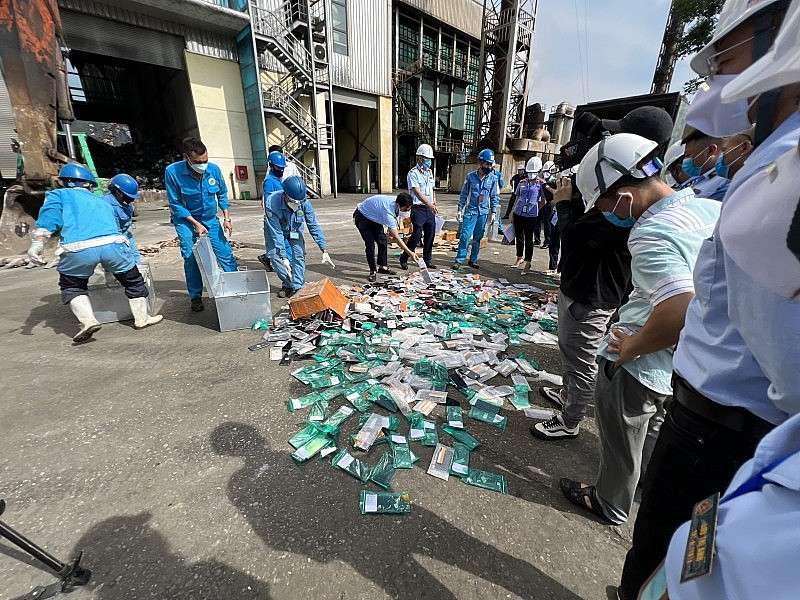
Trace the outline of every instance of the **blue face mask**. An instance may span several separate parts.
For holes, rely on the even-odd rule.
[[[632,202],[629,206],[629,216],[626,218],[621,218],[614,213],[619,203],[624,195],[631,195],[629,194],[620,194],[614,208],[610,211],[602,211],[603,216],[613,225],[625,228],[632,228],[636,221],[632,214]]]
[[[715,163],[714,168],[717,175],[723,178],[729,178],[730,165],[725,165],[723,161],[724,159],[724,153],[719,155]]]
[[[682,170],[690,177],[696,177],[701,175],[701,167],[694,165],[692,157],[688,157],[683,159],[681,166]]]
[[[424,159],[423,163],[424,167],[429,169],[430,168],[432,164],[432,160],[430,159]]]

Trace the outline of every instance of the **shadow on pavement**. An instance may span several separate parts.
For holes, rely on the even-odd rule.
[[[94,592],[93,598],[97,600],[190,599],[216,600],[239,599],[270,599],[269,586],[219,561],[189,562],[171,551],[166,538],[149,524],[150,513],[142,513],[132,516],[120,516],[107,519],[92,527],[76,544],[75,551],[83,551],[82,564],[93,571],[92,579],[87,588]]]
[[[73,315],[69,307],[62,304],[60,294],[56,293],[39,299],[40,304],[32,307],[20,330],[20,335],[33,335],[33,329],[39,325],[51,329],[54,333],[66,335],[70,338],[78,332],[80,325]]]
[[[361,516],[358,509],[359,483],[332,469],[314,470],[298,468],[287,453],[271,451],[256,428],[248,424],[228,422],[219,426],[211,433],[212,448],[220,456],[235,456],[243,459],[244,466],[232,476],[228,486],[228,497],[268,547],[276,550],[301,554],[320,563],[341,561],[349,565],[363,577],[377,584],[392,598],[411,599],[429,598],[440,600],[455,599],[456,595],[420,564],[414,555],[430,557],[499,586],[523,598],[575,600],[579,597],[531,565],[467,534],[421,506],[414,506],[412,514],[403,516]]]

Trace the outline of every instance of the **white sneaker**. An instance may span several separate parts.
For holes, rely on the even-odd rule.
[[[542,396],[558,406],[562,411],[564,407],[564,401],[561,395],[561,390],[553,387],[542,386],[539,391]]]
[[[572,428],[567,427],[560,414],[547,421],[541,422],[535,424],[530,427],[530,432],[536,437],[546,440],[568,439],[577,437],[579,432],[579,424]]]

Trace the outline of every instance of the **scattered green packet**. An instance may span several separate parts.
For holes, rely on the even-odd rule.
[[[439,442],[439,440],[435,421],[423,420],[424,437],[422,441],[422,446],[436,446]]]
[[[319,434],[311,439],[291,454],[292,458],[299,463],[304,462],[311,458],[331,442],[331,440],[326,434]]]
[[[466,445],[471,451],[480,446],[480,442],[465,431],[452,428],[446,425],[441,428],[448,434],[458,441]]]
[[[287,442],[296,449],[299,448],[313,438],[320,434],[320,429],[314,424],[309,424],[303,429],[292,436]]]
[[[387,492],[377,493],[366,490],[361,490],[360,499],[360,514],[403,514],[411,512],[410,495],[406,492],[393,493]]]
[[[505,431],[507,423],[507,417],[488,411],[473,407],[468,414],[468,417],[491,425]]]
[[[323,425],[337,427],[353,415],[355,411],[351,407],[347,406],[342,406],[330,416],[327,420],[323,422]]]
[[[409,422],[409,434],[408,439],[411,441],[422,441],[425,437],[425,432],[423,426],[424,416],[419,413],[412,413],[408,416]]]
[[[463,409],[459,406],[449,406],[446,408],[448,425],[449,426],[456,429],[464,429],[463,418]]]
[[[474,398],[474,402],[471,402],[472,406],[479,411],[483,411],[489,414],[495,415],[499,413],[501,406],[485,398],[479,397]]]
[[[364,413],[370,409],[372,405],[367,399],[363,398],[359,392],[354,391],[345,395],[346,400],[348,400],[359,412]]]
[[[287,406],[290,412],[291,412],[308,407],[325,398],[317,392],[313,392],[298,398],[292,398],[287,401]]]
[[[330,401],[328,400],[322,400],[313,404],[307,420],[313,421],[317,421],[319,422],[324,421],[327,415],[327,412]]]
[[[468,446],[460,442],[456,442],[453,444],[454,458],[450,468],[450,474],[460,477],[466,477],[469,473],[469,468],[470,450]]]
[[[366,483],[369,479],[371,472],[369,465],[359,459],[352,456],[346,449],[342,449],[332,458],[331,463],[334,467],[344,471],[356,478],[362,483]]]
[[[558,322],[548,319],[541,319],[538,323],[539,327],[544,331],[549,332],[556,331],[558,326]]]
[[[391,453],[387,452],[384,452],[380,460],[372,470],[370,477],[370,480],[387,490],[391,481],[395,473],[395,469]]]
[[[501,474],[496,474],[476,469],[470,469],[468,476],[461,479],[464,483],[485,489],[498,492],[504,494],[508,494],[507,484],[505,476]]]
[[[394,413],[398,412],[399,409],[392,396],[382,389],[380,389],[370,394],[370,400],[389,411]]]
[[[390,446],[392,450],[393,465],[395,469],[409,469],[413,467],[414,460],[413,460],[411,451],[408,445],[407,440],[404,436],[398,435],[390,435]]]
[[[317,377],[312,377],[309,382],[311,389],[315,390],[337,386],[344,381],[344,377],[342,373],[334,370],[329,373],[331,374],[323,374]]]

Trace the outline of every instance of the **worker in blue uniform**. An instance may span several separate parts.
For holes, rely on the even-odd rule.
[[[283,190],[282,181],[287,164],[285,156],[280,150],[271,150],[268,155],[269,170],[263,182],[263,198],[265,203],[267,197],[273,192]],[[258,259],[265,267],[269,271],[273,270],[271,262],[266,253],[259,256]],[[267,245],[267,225],[265,216],[264,221],[264,229],[265,249]],[[291,249],[287,242],[287,256],[291,258]],[[266,213],[266,203],[265,205],[265,215]]]
[[[44,245],[53,234],[60,233],[60,246],[56,253],[60,256],[58,267],[62,303],[67,304],[81,323],[81,330],[72,338],[75,343],[86,342],[102,327],[94,314],[88,294],[88,280],[99,263],[124,286],[135,321],[134,327],[139,329],[162,321],[162,315],[149,316],[147,302],[148,291],[137,267],[126,237],[121,233],[113,206],[91,192],[97,183],[90,171],[82,165],[70,163],[60,169],[59,182],[64,188],[48,191],[31,235],[32,242],[27,254],[34,264],[44,264],[43,255]]]
[[[114,210],[120,230],[127,239],[137,265],[142,260],[131,230],[135,227],[133,223],[134,209],[133,203],[139,196],[139,186],[135,179],[127,174],[122,173],[113,177],[109,183],[107,192],[102,198],[111,205]]]
[[[436,225],[435,218],[438,212],[434,190],[434,176],[431,168],[433,156],[432,147],[428,144],[421,144],[416,151],[416,165],[408,172],[407,179],[408,190],[413,199],[413,204],[411,213],[412,227],[412,233],[407,242],[407,247],[413,252],[418,244],[423,240],[423,260],[429,269],[437,268],[432,261],[432,251]],[[408,254],[402,253],[399,260],[402,269],[407,270]]]
[[[281,281],[282,287],[278,294],[279,298],[289,298],[305,285],[305,244],[303,229],[306,224],[310,234],[323,253],[322,262],[335,266],[328,253],[326,239],[316,219],[313,207],[307,198],[306,184],[300,176],[293,176],[283,181],[283,189],[271,193],[265,200],[267,256],[271,260],[276,273]],[[287,242],[291,248],[292,254],[290,259],[286,253]]]
[[[490,149],[484,149],[478,155],[480,165],[478,169],[469,173],[466,178],[459,198],[457,219],[461,224],[461,229],[457,254],[452,269],[459,269],[467,256],[467,250],[471,240],[471,250],[468,266],[479,269],[478,259],[480,244],[486,228],[487,218],[491,224],[495,224],[499,202],[499,188],[497,176],[493,171],[494,159],[494,152]]]
[[[213,250],[222,269],[227,272],[236,271],[238,267],[229,243],[224,234],[232,235],[232,224],[229,212],[228,192],[222,172],[217,165],[209,162],[207,148],[199,138],[190,137],[183,141],[183,160],[171,164],[166,168],[165,177],[166,191],[174,225],[180,241],[180,249],[184,262],[184,270],[192,311],[198,312],[203,310],[202,295],[203,285],[200,271],[193,253],[193,246],[201,235],[208,234]],[[217,217],[218,209],[224,214],[222,228]]]

